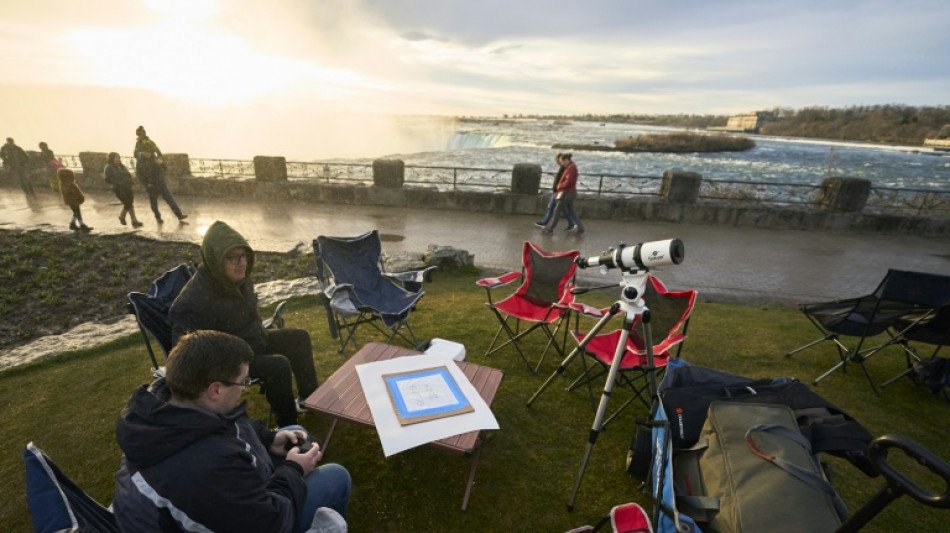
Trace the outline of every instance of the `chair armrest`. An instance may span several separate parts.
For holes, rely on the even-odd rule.
[[[284,319],[282,315],[286,307],[288,300],[282,300],[277,305],[273,314],[270,318],[264,320],[262,324],[265,329],[269,329],[273,328],[278,329],[283,329],[284,325]]]
[[[515,280],[520,278],[522,274],[521,271],[514,271],[501,275],[503,276],[488,278],[483,278],[476,281],[476,284],[487,289],[491,289],[508,284]]]
[[[416,293],[422,290],[424,281],[431,281],[431,271],[437,269],[437,266],[431,266],[424,269],[397,273],[389,273],[381,272],[382,276],[401,283],[404,289],[411,292]]]
[[[605,310],[579,302],[573,302],[568,304],[568,307],[572,310],[594,318],[601,318],[605,314]]]
[[[424,269],[397,273],[385,273],[387,272],[380,273],[385,277],[397,280],[404,283],[409,282],[420,284],[428,280],[429,272],[437,268],[436,266],[431,266]]]

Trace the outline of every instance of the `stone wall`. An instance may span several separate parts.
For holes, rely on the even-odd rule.
[[[705,201],[698,197],[702,176],[691,172],[664,172],[660,198],[612,198],[593,195],[580,195],[575,206],[582,218],[639,221],[656,221],[714,225],[815,230],[878,232],[943,238],[950,237],[950,216],[910,216],[864,213],[862,209],[867,201],[870,184],[866,180],[842,177],[829,178],[823,183],[819,206],[782,206],[763,204],[747,205]],[[439,191],[434,188],[404,188],[404,163],[399,160],[379,160],[374,163],[374,185],[345,185],[287,180],[286,163],[283,157],[258,157],[254,159],[258,179],[242,180],[199,178],[188,175],[187,154],[166,154],[167,182],[175,195],[230,196],[283,199],[303,202],[360,205],[377,205],[395,207],[458,210],[536,216],[545,212],[550,192],[540,190],[540,168],[536,165],[516,165],[512,173],[511,192]],[[91,173],[91,179],[80,178],[81,187],[90,189],[107,188],[101,177],[106,153],[81,153],[83,170]]]

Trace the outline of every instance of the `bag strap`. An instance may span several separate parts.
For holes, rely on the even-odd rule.
[[[842,518],[847,516],[847,510],[834,488],[823,478],[814,472],[791,463],[777,456],[766,454],[757,448],[753,438],[753,433],[760,432],[767,432],[787,438],[800,445],[811,455],[810,442],[800,433],[787,427],[775,424],[757,424],[747,430],[744,438],[749,448],[754,454],[784,470],[810,487],[823,493],[831,498],[838,514]]]

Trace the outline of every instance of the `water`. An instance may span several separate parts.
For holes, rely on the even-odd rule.
[[[744,152],[675,154],[661,153],[639,153],[631,154],[585,151],[574,151],[574,160],[582,175],[659,176],[668,169],[698,172],[706,179],[807,184],[818,185],[827,176],[847,176],[868,179],[874,188],[889,188],[950,190],[950,154],[942,155],[927,148],[760,136],[752,135],[757,147]],[[613,146],[614,141],[629,136],[652,133],[672,133],[680,129],[609,123],[575,122],[565,125],[555,125],[549,120],[458,120],[432,119],[428,122],[412,121],[403,125],[408,135],[418,134],[425,127],[426,149],[416,152],[385,155],[401,159],[408,165],[508,169],[517,163],[539,163],[547,174],[555,172],[553,143]]]

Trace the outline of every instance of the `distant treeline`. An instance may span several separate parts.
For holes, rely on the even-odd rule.
[[[760,118],[760,134],[770,135],[906,144],[917,145],[929,138],[950,138],[950,106],[919,107],[894,104],[889,105],[853,106],[844,108],[808,107],[798,110],[786,108],[776,108],[757,112]],[[648,115],[626,114],[596,115],[589,114],[580,116],[539,116],[534,118],[565,119],[579,121],[609,122],[690,128],[722,127],[726,125],[729,116],[715,115]]]

